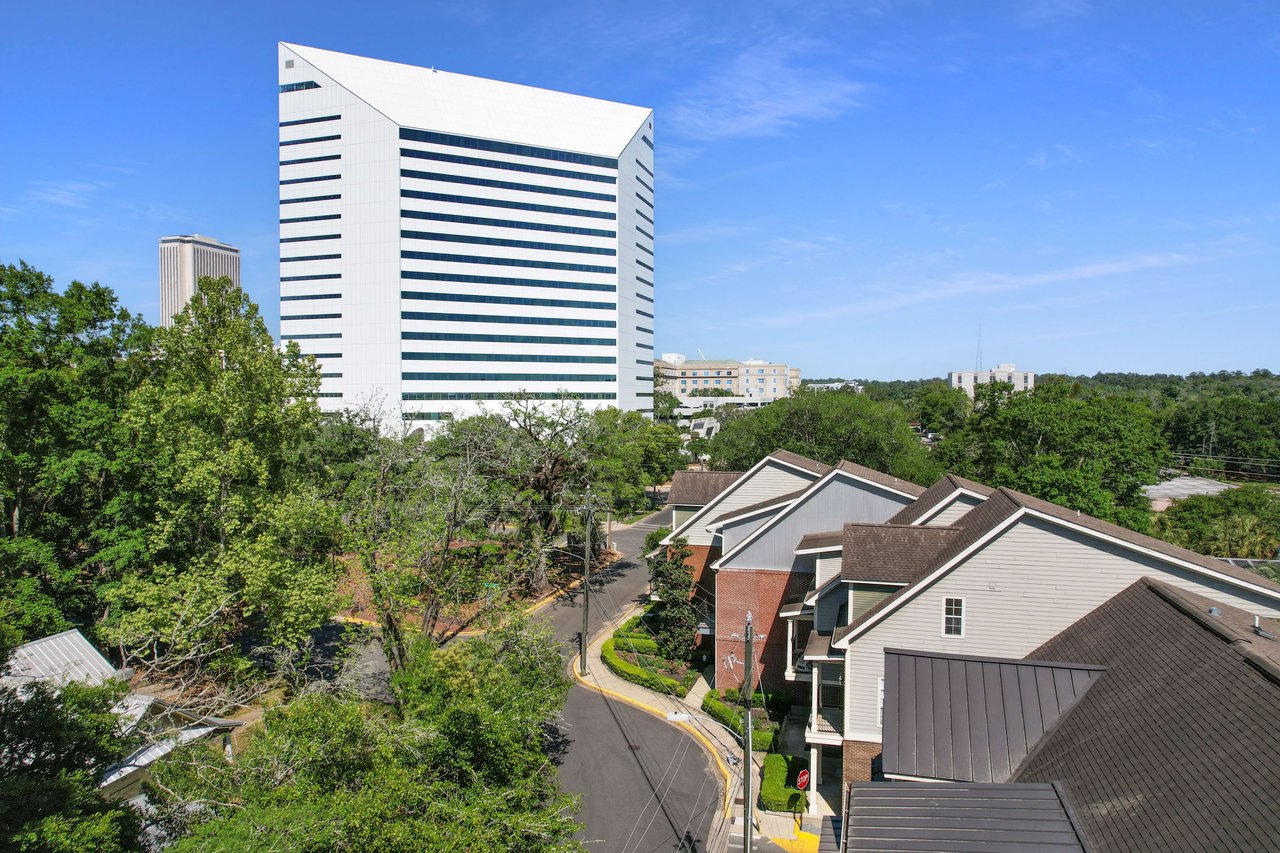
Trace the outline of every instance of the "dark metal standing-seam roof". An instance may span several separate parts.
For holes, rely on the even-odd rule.
[[[672,505],[681,506],[704,506],[743,476],[741,472],[701,471],[676,471],[673,476],[667,502]]]
[[[869,782],[849,785],[844,825],[845,853],[880,853],[884,851],[920,851],[924,853],[1081,853],[1089,849],[1060,793],[1053,784],[996,784]]]
[[[1034,750],[1041,738],[1082,698],[1106,668],[1095,665],[960,656],[891,649],[885,649],[883,727],[883,772],[888,774],[968,782],[1004,782],[1010,779],[1028,753]]]

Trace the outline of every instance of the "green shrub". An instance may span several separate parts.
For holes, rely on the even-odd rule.
[[[711,689],[704,697],[701,708],[708,716],[731,729],[740,739],[745,733],[742,709],[721,701],[719,692]],[[753,726],[752,741],[752,751],[768,752],[772,747],[778,727],[776,723],[756,721]]]
[[[617,676],[628,681],[661,693],[679,696],[685,696],[699,675],[696,671],[690,671],[679,681],[662,675],[620,658],[615,649],[615,639],[609,639],[602,644],[601,657],[606,666]]]
[[[807,759],[772,753],[765,757],[763,768],[759,799],[760,805],[764,810],[797,813],[807,810],[807,794],[795,787],[796,778],[800,770],[807,768]]]
[[[629,636],[621,637],[614,635],[616,650],[645,655],[659,655],[657,643],[651,639]]]

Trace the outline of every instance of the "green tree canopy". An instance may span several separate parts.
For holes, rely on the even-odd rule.
[[[278,350],[255,306],[229,279],[201,279],[195,296],[169,329],[158,330],[150,374],[131,395],[121,423],[128,435],[135,486],[118,516],[128,548],[116,549],[121,581],[103,593],[110,609],[102,631],[136,665],[161,670],[204,663],[214,658],[239,655],[238,642],[252,624],[270,644],[296,644],[333,612],[336,566],[331,557],[337,520],[333,506],[308,489],[290,490],[287,467],[316,429],[319,374],[314,359],[301,355],[295,343]]]
[[[941,471],[910,427],[904,410],[893,402],[879,402],[864,394],[838,391],[834,392],[811,391],[801,388],[794,394],[756,410],[726,417],[721,430],[706,445],[714,468],[725,470],[746,470],[768,453],[780,448],[801,454],[828,464],[844,459],[918,483],[933,482]]]
[[[140,850],[140,816],[125,803],[108,803],[100,794],[96,781],[106,768],[126,755],[133,744],[119,734],[119,720],[111,709],[128,691],[121,681],[93,687],[73,682],[58,689],[38,682],[21,687],[0,686],[0,812],[0,849],[20,851],[104,851],[108,852]]]
[[[269,713],[232,764],[204,745],[194,743],[160,764],[154,772],[158,785],[150,791],[168,830],[177,840],[174,852],[260,850],[494,851],[515,853],[580,850],[570,838],[579,827],[572,819],[574,800],[558,791],[543,731],[563,704],[568,685],[559,646],[551,632],[518,619],[489,635],[440,648],[421,637],[394,684],[402,713],[327,693],[308,693]]]
[[[72,282],[62,293],[55,292],[51,278],[24,264],[0,266],[0,503],[4,532],[0,539],[0,597],[9,604],[5,617],[27,640],[66,629],[73,622],[90,622],[99,609],[97,592],[110,577],[104,576],[99,555],[114,544],[112,516],[128,484],[117,426],[128,396],[146,368],[150,328],[121,308],[109,288]]]
[[[1047,385],[1028,392],[1014,392],[1009,384],[980,385],[974,411],[962,429],[945,438],[938,451],[950,470],[993,486],[1004,486],[1144,532],[1149,524],[1149,502],[1141,490],[1142,485],[1157,482],[1170,457],[1153,410],[1146,402],[1123,397],[1084,397],[1062,384]]]
[[[1227,557],[1273,558],[1280,543],[1280,496],[1261,485],[1249,485],[1212,495],[1196,495],[1175,502],[1156,518],[1153,532],[1165,540],[1204,554]]]

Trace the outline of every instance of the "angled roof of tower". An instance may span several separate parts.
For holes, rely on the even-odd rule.
[[[513,141],[561,150],[616,158],[652,114],[651,109],[577,95],[281,42],[280,46],[301,58],[399,125],[419,129],[442,130],[485,139]]]

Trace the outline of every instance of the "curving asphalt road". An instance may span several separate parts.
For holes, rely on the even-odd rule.
[[[634,707],[575,684],[570,693],[559,730],[564,748],[559,781],[566,791],[582,795],[578,818],[586,827],[579,837],[593,853],[655,853],[659,851],[701,851],[721,802],[721,779],[704,751],[680,729]],[[670,523],[669,508],[647,519],[632,529],[615,531],[613,538],[625,559],[596,574],[592,587],[589,630],[593,636],[607,627],[615,617],[648,594],[648,575],[640,553],[645,535],[654,527]],[[581,627],[581,596],[574,590],[542,612],[576,653],[576,636]]]

